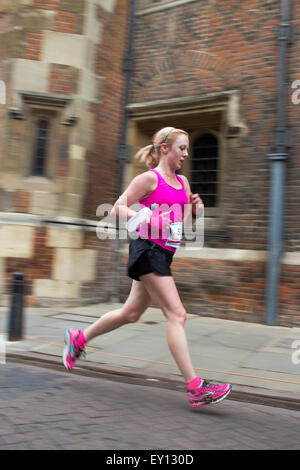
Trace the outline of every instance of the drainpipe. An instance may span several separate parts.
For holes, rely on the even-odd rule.
[[[120,166],[119,177],[118,190],[120,194],[123,192],[124,175],[126,164],[129,160],[130,155],[130,151],[129,147],[127,143],[127,134],[128,120],[129,114],[127,108],[129,103],[130,95],[130,85],[131,77],[133,70],[133,45],[134,39],[135,17],[135,0],[130,0],[130,16],[129,20],[128,43],[126,56],[124,60],[123,70],[125,74],[125,88],[124,93],[123,116],[121,134],[121,140],[119,152],[119,158]]]
[[[130,83],[133,70],[133,49],[135,20],[135,0],[130,0],[129,24],[128,29],[127,50],[123,65],[123,71],[125,75],[124,97],[123,108],[123,113],[120,142],[119,151],[119,164],[118,187],[118,197],[122,194],[123,190],[125,169],[130,157],[130,149],[127,143],[127,133],[129,114],[127,108],[130,97]],[[120,231],[117,228],[116,233],[116,237],[114,251],[114,262],[113,285],[113,294],[111,300],[114,302],[120,302],[120,269],[121,247]]]
[[[290,21],[291,0],[282,0],[281,5],[281,21],[279,27],[278,39],[279,45],[278,79],[277,118],[277,125],[275,135],[274,144],[275,152],[268,155],[270,163],[270,213],[268,249],[268,259],[266,285],[266,323],[270,325],[278,323],[278,315],[277,317],[279,291],[281,258],[283,247],[284,202],[285,192],[285,177],[287,157],[287,148],[290,147],[290,139],[286,121],[286,114],[285,110],[286,102],[287,70],[287,59],[288,45],[292,43],[292,29]]]

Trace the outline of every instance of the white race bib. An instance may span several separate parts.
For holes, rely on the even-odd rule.
[[[180,246],[182,237],[182,222],[176,222],[170,224],[170,235],[166,243],[167,246],[171,246],[177,248]]]

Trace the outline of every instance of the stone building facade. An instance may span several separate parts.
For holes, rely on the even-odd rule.
[[[281,1],[165,0],[136,0],[134,13],[128,0],[21,0],[17,2],[5,0],[0,5],[1,63],[0,76],[6,85],[6,105],[0,105],[1,210],[0,251],[0,298],[3,306],[9,302],[9,287],[13,271],[20,270],[25,273],[28,305],[77,304],[115,297],[125,299],[131,284],[126,275],[127,241],[120,245],[110,238],[99,240],[94,230],[100,218],[95,214],[100,203],[112,203],[131,178],[145,169],[132,159],[136,150],[150,141],[154,131],[164,126],[179,127],[189,131],[191,150],[183,171],[189,178],[194,192],[199,192],[205,203],[205,247],[180,248],[174,260],[173,273],[182,298],[189,312],[235,320],[265,322],[266,273],[268,258],[270,163],[268,156],[273,150],[278,90],[278,32],[281,19]],[[286,164],[284,239],[280,273],[278,323],[285,325],[298,325],[300,321],[299,302],[300,298],[299,185],[300,180],[298,120],[300,107],[292,101],[293,85],[299,80],[300,2],[292,2],[293,42],[289,45],[286,113],[291,136]],[[131,152],[120,158],[124,120],[126,120],[126,142]],[[130,57],[127,50],[131,30],[133,43]],[[129,94],[125,94],[128,69],[130,73]],[[47,139],[47,156],[42,148]]]
[[[0,110],[0,152],[1,166],[0,199],[1,222],[0,239],[0,265],[1,305],[8,305],[13,272],[18,271],[24,272],[27,305],[69,304],[110,298],[113,288],[113,243],[103,241],[101,247],[95,233],[97,206],[102,202],[112,202],[117,192],[118,176],[118,163],[117,158],[122,120],[124,85],[123,62],[128,30],[128,2],[112,0],[22,0],[17,2],[6,0],[0,4],[1,58],[1,78],[6,86],[6,99]]]

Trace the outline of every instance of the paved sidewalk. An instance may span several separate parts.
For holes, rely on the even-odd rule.
[[[201,377],[218,382],[232,382],[234,390],[255,396],[282,397],[295,403],[300,410],[300,329],[263,325],[210,318],[189,314],[186,326],[187,337],[194,366]],[[78,370],[100,370],[126,376],[140,376],[158,386],[163,385],[164,378],[182,384],[182,379],[167,346],[166,337],[166,321],[160,310],[150,307],[138,323],[126,325],[119,329],[94,339],[88,344],[86,359],[78,362]],[[119,307],[119,304],[100,304],[71,308],[35,308],[25,309],[24,328],[24,340],[16,342],[7,342],[5,346],[6,354],[29,359],[36,357],[41,362],[59,364],[62,350],[64,346],[64,330],[70,326],[82,329],[106,312]],[[8,321],[8,308],[0,308],[0,339],[4,340]]]

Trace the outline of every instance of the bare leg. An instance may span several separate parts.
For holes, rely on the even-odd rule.
[[[88,342],[95,337],[104,334],[117,328],[127,323],[136,322],[145,311],[151,305],[151,298],[147,291],[141,282],[133,281],[130,293],[124,305],[120,308],[109,312],[105,314],[83,332],[86,340]]]
[[[176,287],[174,280],[171,276],[160,276],[155,273],[151,273],[140,277],[141,281],[154,301],[159,305],[167,319],[167,339],[169,347],[178,367],[183,375],[186,381],[191,381],[197,376],[192,365],[188,348],[184,326],[186,318],[186,312],[183,306]]]

